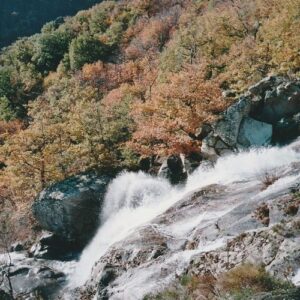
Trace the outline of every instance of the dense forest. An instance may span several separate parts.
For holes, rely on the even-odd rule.
[[[14,41],[18,38],[24,36],[28,36],[40,31],[41,27],[47,22],[57,18],[57,23],[63,22],[63,19],[58,17],[72,15],[81,9],[85,9],[97,3],[102,2],[99,0],[65,0],[61,1],[57,0],[1,0],[0,5],[0,47],[6,46]]]
[[[24,209],[39,191],[50,184],[74,174],[91,169],[135,169],[140,158],[173,153],[193,153],[198,151],[202,140],[197,131],[202,124],[211,122],[234,101],[235,97],[249,86],[269,74],[283,74],[292,77],[300,74],[300,0],[255,0],[251,1],[241,0],[125,0],[121,1],[105,1],[62,22],[52,21],[43,26],[41,33],[28,38],[21,39],[2,51],[0,58],[0,160],[1,164],[0,183],[0,199],[9,199],[19,209]]]

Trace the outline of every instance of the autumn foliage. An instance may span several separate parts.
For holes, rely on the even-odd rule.
[[[209,123],[216,119],[218,114],[223,111],[227,105],[226,100],[222,99],[221,90],[216,82],[210,81],[205,81],[205,75],[200,67],[187,66],[187,69],[175,74],[170,74],[163,83],[157,84],[151,95],[147,94],[147,100],[136,105],[132,113],[137,124],[137,128],[133,135],[131,145],[140,153],[144,155],[174,153],[186,153],[194,151],[199,147],[199,142],[193,138],[197,130],[204,123]]]
[[[214,121],[234,100],[222,97],[222,90],[233,90],[237,95],[268,74],[280,74],[290,76],[299,76],[300,68],[300,20],[300,0],[250,0],[197,1],[171,0],[128,0],[124,1],[105,1],[87,11],[83,11],[59,24],[52,22],[45,25],[40,34],[19,40],[0,53],[0,179],[2,183],[1,193],[10,195],[19,202],[30,202],[39,191],[53,182],[92,168],[103,170],[113,169],[136,168],[139,157],[200,151],[201,140],[197,139],[197,131],[202,124]]]

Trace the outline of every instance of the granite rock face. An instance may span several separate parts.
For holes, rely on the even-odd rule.
[[[99,224],[99,217],[103,200],[107,186],[111,179],[111,176],[100,176],[95,173],[87,173],[75,176],[53,185],[41,192],[35,201],[32,208],[34,216],[44,230],[50,231],[68,243],[73,245],[75,249],[84,247],[93,235]]]
[[[300,106],[300,81],[275,76],[265,78],[254,86],[250,87],[248,91],[238,99],[238,101],[227,109],[216,123],[212,125],[212,131],[204,138],[201,151],[205,157],[214,160],[219,156],[241,149],[260,146],[266,146],[279,143],[284,144],[289,142],[300,134],[299,118]]]
[[[217,276],[245,262],[264,265],[267,271],[276,277],[282,279],[292,279],[300,268],[300,228],[299,193],[298,178],[300,166],[297,162],[269,171],[276,173],[279,177],[267,187],[263,181],[255,176],[248,180],[234,181],[230,184],[212,184],[193,191],[183,197],[163,213],[147,223],[137,228],[126,238],[113,244],[107,251],[95,264],[88,282],[74,294],[76,300],[89,292],[97,299],[142,299],[147,294],[151,294],[169,288],[182,274],[201,275],[210,274]]]
[[[41,259],[30,258],[27,253],[23,251],[24,252],[13,252],[9,254],[4,254],[0,255],[0,275],[5,274],[9,275],[10,280],[13,291],[14,299],[34,300],[39,299],[57,299],[56,296],[57,291],[61,289],[66,283],[67,276],[64,272],[68,270],[72,263],[63,263],[59,261],[53,261]],[[3,280],[0,284],[0,299],[11,299],[8,278],[7,276],[3,276]]]

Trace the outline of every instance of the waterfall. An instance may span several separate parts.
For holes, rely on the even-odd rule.
[[[241,181],[261,181],[264,175],[277,173],[278,177],[283,176],[287,168],[292,168],[292,163],[296,162],[300,162],[300,153],[297,152],[298,142],[282,148],[277,147],[254,149],[220,158],[214,166],[201,166],[194,172],[189,177],[185,186],[179,187],[172,187],[167,180],[155,177],[142,173],[123,172],[115,179],[111,183],[108,188],[104,202],[104,206],[100,217],[101,224],[95,236],[91,242],[83,252],[75,271],[69,280],[72,287],[83,285],[89,279],[93,266],[107,251],[113,244],[124,239],[139,226],[148,222],[165,211],[184,196],[185,194],[210,184],[220,184],[227,185],[234,182]],[[283,178],[282,184],[286,184],[289,178]]]

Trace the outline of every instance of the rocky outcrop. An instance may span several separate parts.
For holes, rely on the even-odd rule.
[[[296,219],[282,224],[279,231],[277,227],[264,230],[259,230],[251,232],[244,232],[232,239],[228,240],[225,247],[212,251],[195,255],[192,259],[191,263],[188,269],[188,274],[199,275],[203,275],[209,273],[215,276],[223,272],[225,272],[236,266],[247,262],[259,265],[264,265],[271,274],[284,279],[296,273],[300,264],[299,257],[300,253],[299,232],[299,228],[295,228],[300,220]]]
[[[28,300],[43,299],[56,299],[54,295],[66,282],[66,276],[62,271],[62,269],[67,270],[67,265],[59,262],[43,260],[38,260],[31,258],[30,259],[24,251],[20,253],[10,253],[10,257],[6,254],[0,255],[0,274],[5,273],[9,275],[12,289],[15,299],[24,299]],[[9,296],[10,292],[8,278],[6,275],[0,283],[0,299],[13,299]],[[3,293],[7,298],[1,298],[1,288]]]
[[[300,83],[298,80],[294,80],[286,78],[272,76],[264,79],[255,85],[249,88],[249,91],[252,102],[254,105],[251,106],[251,110],[250,115],[260,121],[269,123],[273,124],[281,119],[285,117],[290,117],[294,115],[300,111]]]
[[[169,179],[172,184],[177,184],[187,179],[187,171],[185,167],[185,160],[184,156],[180,155],[171,155],[164,161],[158,173],[158,177],[159,176]]]
[[[264,122],[258,121],[252,118],[248,117],[244,117],[240,125],[237,141],[238,145],[242,145],[244,147],[258,146],[262,146],[270,144],[272,139],[272,125],[268,124]]]
[[[3,290],[0,289],[0,299],[3,300],[12,300],[11,296]]]
[[[184,183],[190,173],[191,173],[199,166],[203,159],[200,151],[196,152],[192,152],[187,155],[182,154],[176,155],[171,155],[167,157],[160,156],[144,157],[140,159],[139,166],[140,170],[150,174],[157,175],[164,178],[168,179],[172,184]],[[202,134],[207,134],[209,126],[204,128],[204,133],[198,132],[197,136],[198,140]]]
[[[273,125],[274,130],[273,139],[273,143],[277,143],[281,144],[286,142],[287,141],[292,140],[298,137],[300,133],[300,113],[299,113],[295,115],[294,116],[280,119],[280,120]]]
[[[248,180],[237,181],[226,185],[214,184],[195,190],[189,194],[184,196],[163,213],[155,218],[150,222],[137,228],[124,239],[113,244],[101,258],[94,265],[90,279],[78,292],[74,298],[78,299],[89,292],[96,299],[142,299],[145,295],[167,288],[183,274],[200,275],[210,274],[217,276],[245,262],[263,264],[270,273],[281,279],[292,279],[300,267],[300,241],[299,188],[297,184],[300,164],[295,163],[273,170],[278,176],[277,180],[267,187],[261,179],[255,177]]]
[[[49,232],[43,232],[37,240],[31,247],[28,252],[30,256],[39,259],[63,260],[71,260],[79,256],[79,252],[77,248],[74,249],[74,243],[66,241],[63,237],[54,234]]]
[[[99,224],[99,217],[102,203],[106,190],[107,185],[112,178],[108,176],[100,176],[95,173],[88,173],[75,176],[61,182],[57,183],[42,191],[34,202],[32,209],[35,217],[43,229],[52,232],[69,246],[71,245],[75,249],[82,249],[86,244],[93,235]]]
[[[300,272],[300,189],[299,185],[300,161],[300,145],[298,141],[282,149],[268,149],[258,152],[242,153],[235,157],[204,165],[188,178],[185,185],[174,187],[161,178],[157,180],[144,174],[123,174],[137,185],[138,189],[125,178],[117,182],[123,186],[118,190],[119,185],[113,185],[113,195],[106,204],[112,208],[92,243],[84,252],[91,263],[90,268],[79,263],[79,272],[85,271],[84,285],[74,289],[65,286],[67,273],[71,273],[75,250],[80,250],[92,236],[98,225],[102,202],[110,177],[92,173],[75,176],[52,186],[41,193],[33,205],[34,214],[43,228],[50,231],[39,238],[29,252],[19,259],[15,255],[23,254],[21,245],[15,243],[10,250],[14,251],[12,264],[0,264],[1,271],[10,275],[17,294],[22,299],[34,299],[38,297],[53,299],[64,299],[66,291],[70,299],[143,299],[145,295],[163,290],[168,287],[184,274],[201,276],[209,274],[216,278],[237,266],[246,262],[263,265],[276,278],[294,280]],[[202,152],[189,157],[171,156],[164,160],[160,157],[141,160],[141,165],[148,171],[161,165],[159,175],[168,179],[175,184],[184,182],[190,170],[201,162],[204,154],[213,159],[226,153],[255,146],[263,146],[279,141],[283,143],[298,134],[299,124],[297,81],[290,81],[277,77],[269,77],[253,87],[235,104],[228,109],[216,124],[202,128],[197,134],[198,139],[204,138]],[[292,289],[277,296],[296,295],[300,289]],[[7,282],[3,282],[0,289],[7,293]],[[269,299],[273,294],[260,295],[260,299]],[[273,107],[275,117],[271,119],[269,107]],[[277,106],[287,105],[281,114]]]
[[[226,112],[222,115],[219,121],[212,125],[212,131],[203,139],[202,152],[206,158],[212,159],[230,152],[255,146],[264,146],[279,143],[283,144],[288,142],[300,135],[300,123],[299,119],[300,105],[300,81],[279,77],[272,76],[264,79],[255,85],[249,88],[247,92],[239,98],[237,102],[228,108]]]
[[[25,250],[25,247],[23,242],[19,241],[18,241],[14,243],[10,246],[10,252],[19,252]]]

